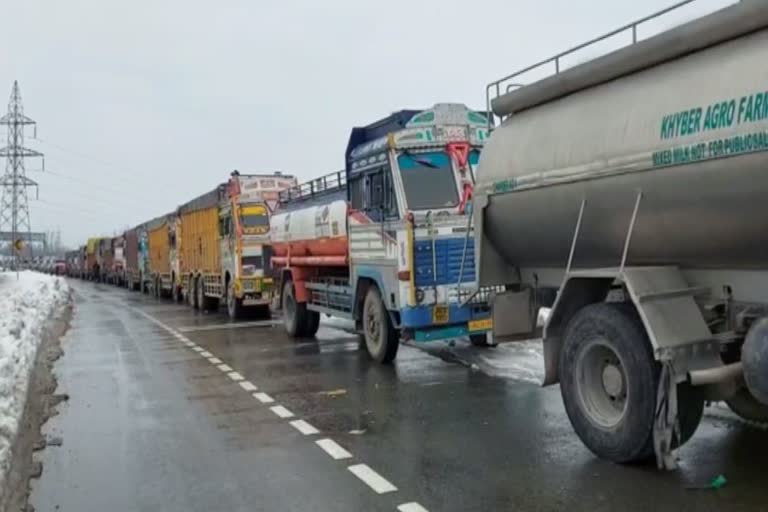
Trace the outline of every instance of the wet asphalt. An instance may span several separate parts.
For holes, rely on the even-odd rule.
[[[65,354],[56,366],[60,392],[71,396],[43,430],[48,436],[62,436],[63,446],[49,447],[38,455],[45,472],[34,482],[31,503],[39,511],[394,511],[405,503],[418,503],[403,511],[694,510],[768,510],[765,466],[768,459],[768,432],[743,423],[718,405],[710,408],[697,434],[680,452],[680,470],[660,473],[654,466],[618,466],[595,458],[574,435],[563,408],[558,387],[540,388],[534,383],[540,374],[540,354],[535,343],[511,344],[492,349],[477,349],[460,340],[452,346],[442,343],[420,348],[402,345],[394,366],[374,365],[358,347],[357,337],[336,323],[322,326],[316,340],[292,341],[277,323],[232,324],[223,313],[197,313],[185,307],[105,285],[73,281],[75,305],[72,327],[61,344]],[[179,336],[211,353],[275,401],[265,405],[213,363],[181,342]],[[379,493],[347,468],[364,464],[398,490]],[[352,456],[336,461],[314,442],[327,437]],[[692,490],[723,474],[729,483],[720,490]],[[320,432],[306,436],[288,423],[301,418]],[[295,416],[284,420],[269,408],[280,404]]]

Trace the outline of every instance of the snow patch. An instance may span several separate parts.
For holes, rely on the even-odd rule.
[[[11,448],[19,428],[19,424],[26,400],[29,380],[36,356],[38,347],[43,337],[47,320],[59,309],[66,304],[69,298],[69,287],[62,278],[26,271],[18,274],[9,272],[0,272],[0,488],[1,490],[10,465]]]

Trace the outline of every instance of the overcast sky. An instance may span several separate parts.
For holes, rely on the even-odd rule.
[[[4,109],[14,79],[19,80],[26,114],[38,121],[38,140],[28,140],[28,146],[46,153],[46,173],[41,173],[39,161],[27,161],[28,175],[40,183],[40,201],[31,202],[33,230],[61,229],[63,241],[73,247],[89,236],[112,234],[166,212],[225,180],[232,168],[247,172],[282,171],[306,179],[342,168],[349,128],[372,121],[402,108],[426,108],[437,102],[460,102],[483,108],[485,85],[492,80],[673,3],[669,0],[390,0],[379,2],[364,0],[222,0],[218,1],[184,0],[3,0],[0,36],[0,108]],[[717,9],[733,0],[699,0],[678,14],[648,27],[641,36]],[[588,51],[574,60],[585,60],[593,56]]]

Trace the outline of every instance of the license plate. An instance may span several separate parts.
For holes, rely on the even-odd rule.
[[[447,323],[449,320],[449,310],[448,306],[442,305],[438,305],[433,307],[433,323],[438,324]]]
[[[470,332],[484,330],[490,330],[493,326],[493,322],[491,318],[486,318],[488,319],[475,320],[468,322],[468,329]]]

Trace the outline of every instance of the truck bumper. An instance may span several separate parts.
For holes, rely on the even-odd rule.
[[[273,282],[272,278],[266,278],[257,277],[253,278],[242,278],[235,282],[235,296],[243,301],[243,306],[261,306],[271,304],[273,293]]]
[[[488,332],[492,330],[492,322],[490,308],[484,304],[471,304],[461,307],[457,304],[446,305],[407,307],[401,310],[401,327],[406,335],[417,341],[432,341],[466,336]]]

